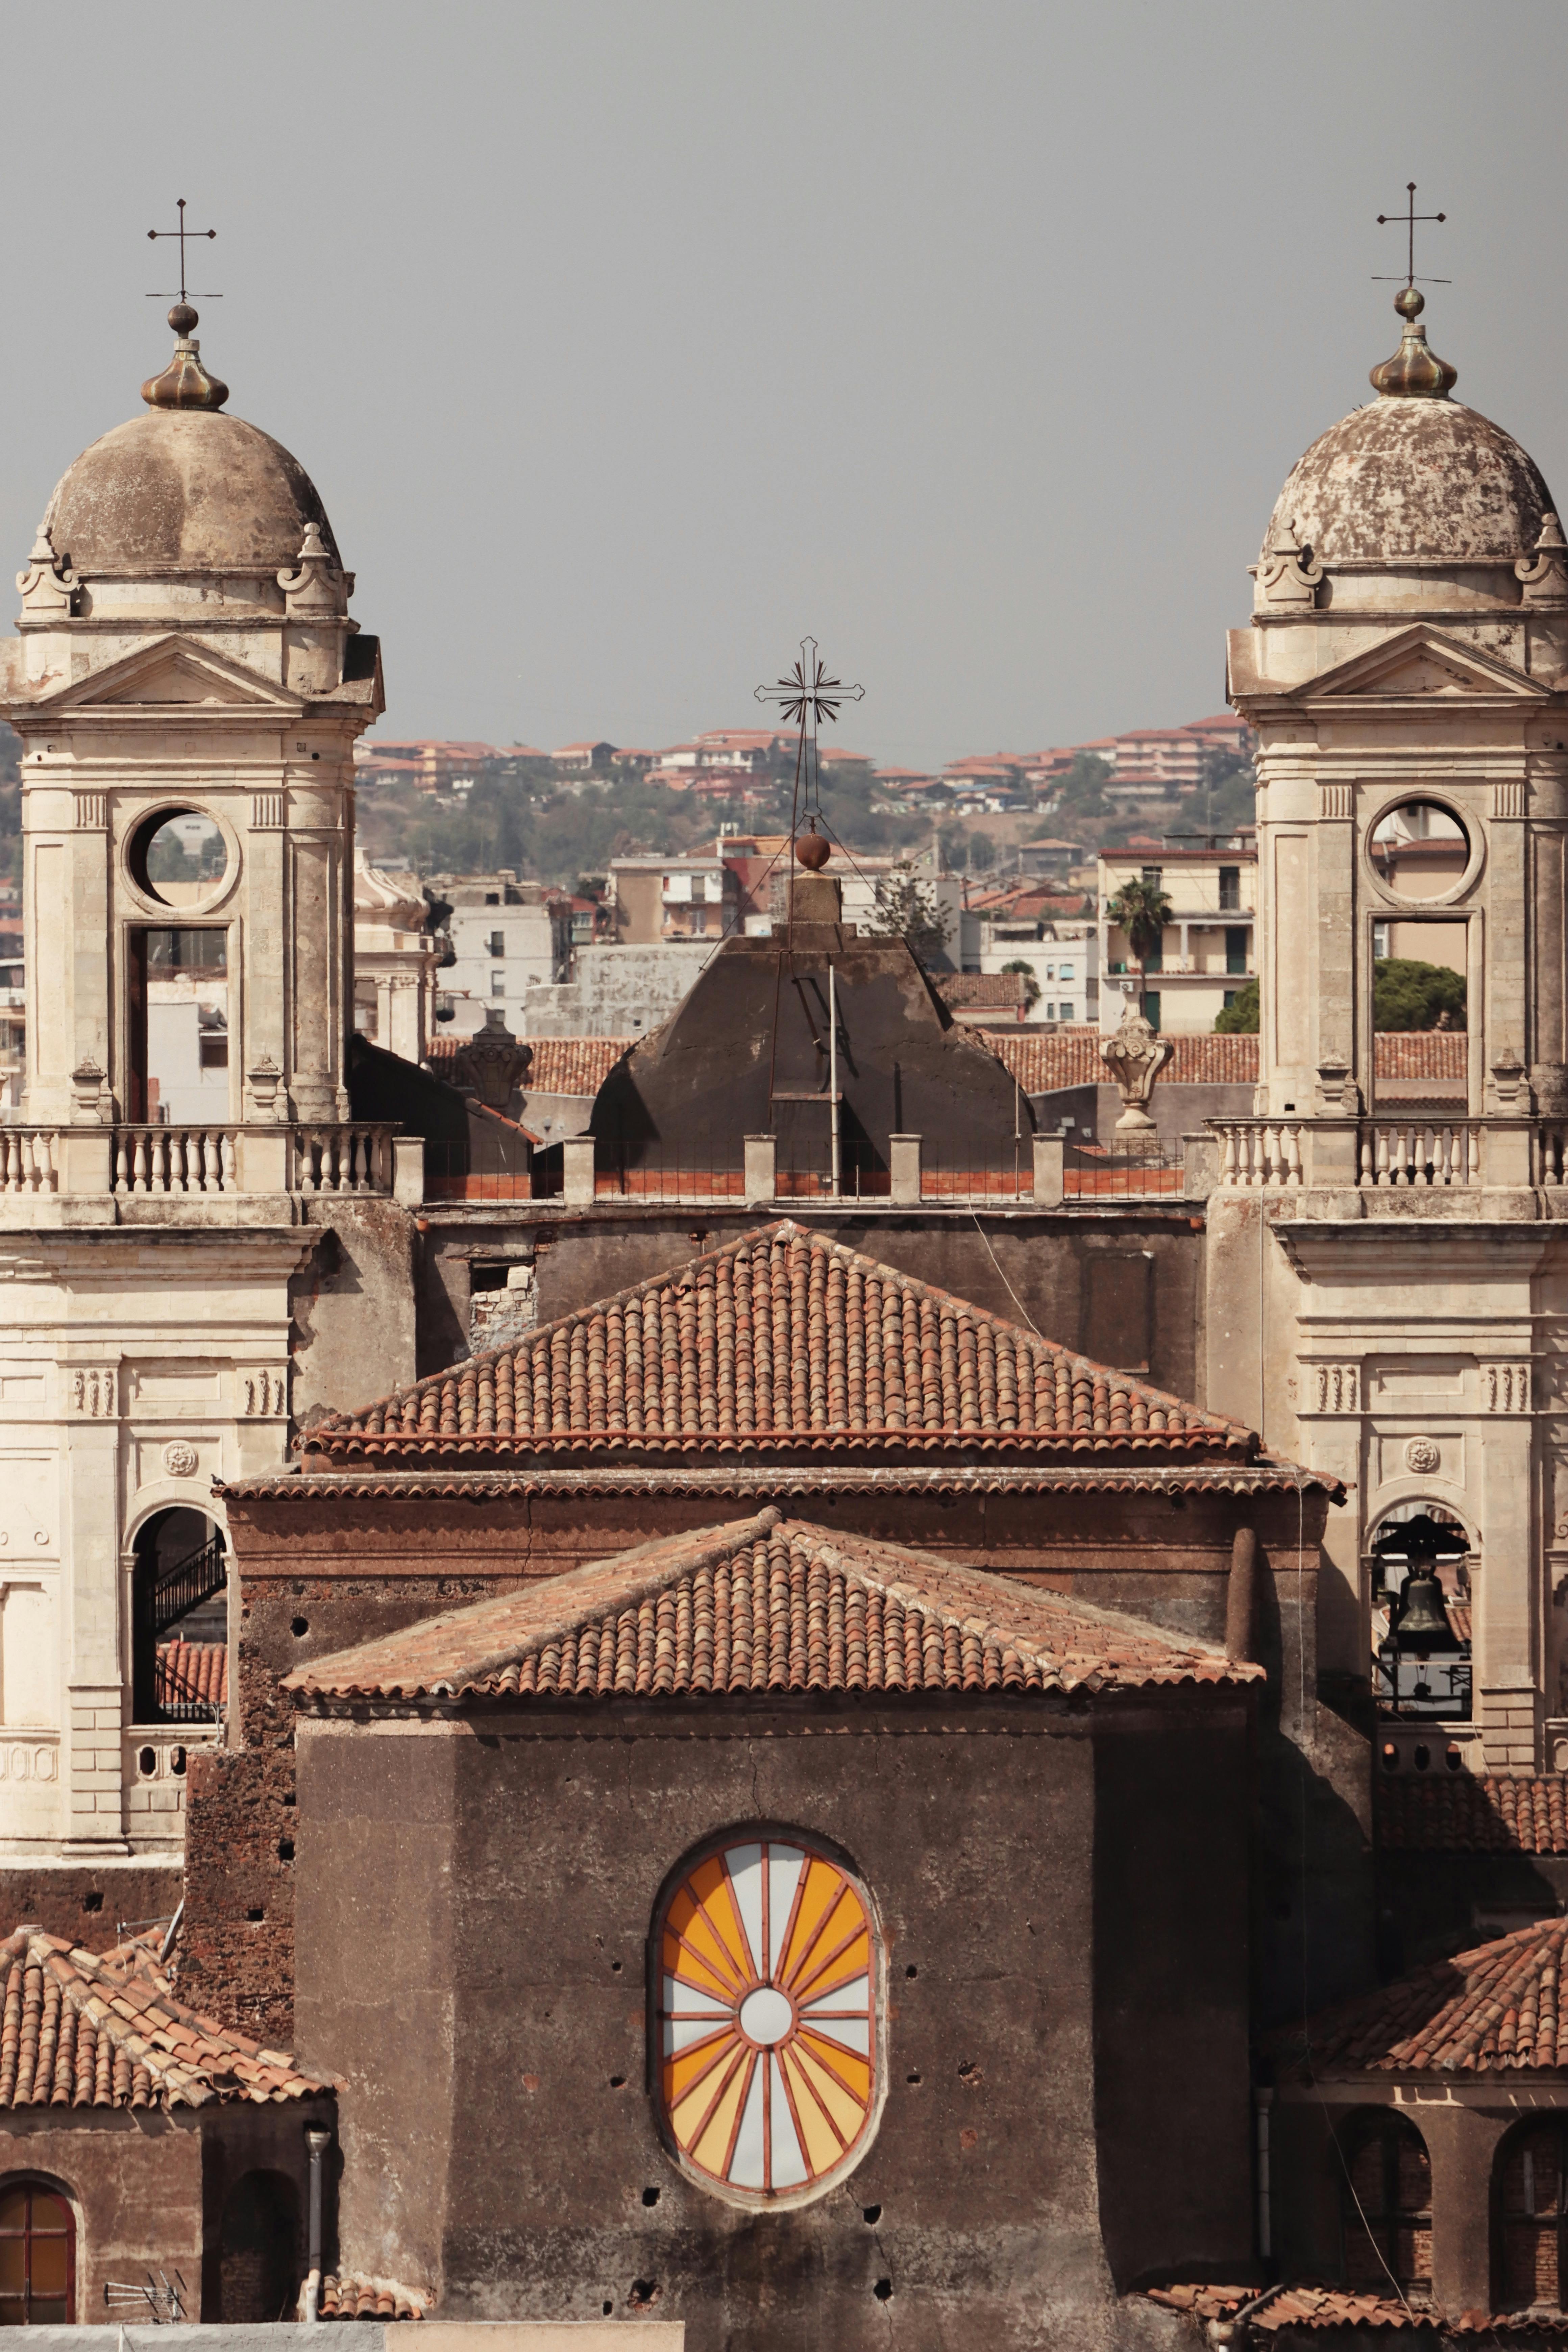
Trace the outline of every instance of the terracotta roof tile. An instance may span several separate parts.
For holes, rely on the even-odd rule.
[[[1378,1842],[1384,1850],[1443,1852],[1468,1851],[1506,1851],[1553,1854],[1568,1854],[1568,1775],[1480,1775],[1463,1770],[1441,1775],[1396,1775],[1380,1778],[1376,1792]]]
[[[1002,972],[994,974],[962,973],[937,976],[933,983],[940,997],[949,1006],[971,1005],[986,1006],[1011,1006],[1024,1003],[1027,987],[1026,975],[1017,972]]]
[[[191,1643],[176,1640],[158,1646],[155,1662],[155,1699],[160,1711],[200,1701],[219,1710],[227,1698],[227,1645],[223,1643]]]
[[[1002,1694],[1259,1681],[1264,1670],[1139,1621],[897,1546],[850,1538],[766,1509],[750,1519],[666,1538],[301,1666],[282,1685],[307,1696],[335,1698],[479,1696],[519,1700],[688,1696],[787,1691]]]
[[[322,2277],[319,2315],[322,2320],[422,2321],[435,2300],[394,2281],[355,2273],[328,2274]]]
[[[1421,2328],[1445,2324],[1440,2315],[1427,2306],[1318,2286],[1280,2286],[1269,2289],[1207,2284],[1181,2284],[1148,2290],[1148,2300],[1205,2322],[1228,2320],[1249,2305],[1248,2325],[1268,2334],[1293,2327],[1327,2328],[1363,2327]]]
[[[340,2087],[335,2079],[299,2067],[288,2054],[267,2050],[181,2004],[146,1945],[133,1942],[103,1956],[89,1953],[25,1925],[0,1944],[0,2107],[170,2107],[239,2100],[282,2102]]]
[[[1006,1031],[981,1033],[1030,1095],[1111,1081],[1099,1053],[1100,1030],[1082,1024],[1036,1036],[1011,1036]],[[1172,1035],[1173,1056],[1156,1078],[1156,1084],[1256,1086],[1259,1073],[1258,1035],[1198,1034]],[[1462,1032],[1379,1033],[1375,1040],[1375,1070],[1381,1079],[1463,1080],[1467,1070],[1467,1038]]]
[[[1243,1462],[1257,1458],[1257,1440],[1246,1427],[1066,1349],[1016,1324],[784,1220],[540,1328],[522,1340],[430,1375],[363,1410],[326,1416],[301,1438],[305,1462],[320,1465],[378,1456],[659,1454],[987,1449],[1107,1455],[1149,1453]]]
[[[1417,1971],[1272,2037],[1270,2045],[1283,2060],[1307,2066],[1318,2076],[1381,2072],[1492,2073],[1561,2069],[1568,2065],[1568,2005],[1560,2015],[1559,2001],[1568,1918],[1552,1917]]]

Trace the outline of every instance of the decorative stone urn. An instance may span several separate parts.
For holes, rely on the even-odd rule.
[[[1152,1131],[1155,1124],[1147,1108],[1152,1083],[1173,1052],[1170,1040],[1160,1037],[1150,1023],[1129,1003],[1118,1030],[1100,1045],[1100,1054],[1121,1094],[1124,1108],[1114,1130],[1119,1133]]]
[[[504,1113],[513,1093],[532,1060],[532,1046],[520,1043],[506,1027],[500,1007],[487,1008],[485,1024],[464,1043],[453,1058],[453,1080],[461,1090],[473,1092],[486,1108]]]

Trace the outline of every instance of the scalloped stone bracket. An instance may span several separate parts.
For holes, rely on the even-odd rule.
[[[1315,605],[1316,591],[1324,577],[1323,567],[1297,539],[1292,522],[1283,521],[1272,528],[1255,572],[1255,608],[1310,610]]]

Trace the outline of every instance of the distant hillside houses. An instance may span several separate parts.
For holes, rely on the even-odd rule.
[[[1107,798],[1130,803],[1195,792],[1214,755],[1249,759],[1253,739],[1243,720],[1227,712],[1173,728],[1148,728],[1038,751],[973,754],[950,762],[939,774],[896,765],[878,767],[848,746],[823,743],[823,766],[869,770],[872,785],[885,806],[906,811],[976,814],[1051,807],[1063,775],[1086,753],[1099,757],[1111,772]],[[437,740],[362,741],[356,749],[355,774],[363,784],[407,781],[436,795],[461,794],[483,769],[532,764],[575,789],[612,786],[618,777],[635,774],[678,793],[744,803],[763,802],[794,773],[795,734],[775,729],[716,729],[662,749],[620,747],[605,740],[582,740],[547,751],[530,746]]]

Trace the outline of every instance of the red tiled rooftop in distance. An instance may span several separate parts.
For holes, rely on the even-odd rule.
[[[335,2078],[300,2068],[289,2054],[265,2049],[181,2004],[146,1945],[135,1943],[97,1956],[24,1925],[0,1944],[0,2109],[199,2106],[213,2101],[279,2102],[341,2088]]]
[[[498,1599],[458,1610],[296,1670],[282,1685],[309,1698],[477,1696],[525,1701],[619,1697],[716,1696],[744,1692],[955,1693],[978,1696],[1261,1681],[1263,1669],[1141,1622],[898,1546],[844,1536],[766,1508],[753,1517],[665,1538]]]
[[[1465,1771],[1379,1776],[1375,1793],[1379,1846],[1387,1851],[1461,1852],[1511,1852],[1568,1855],[1568,1776],[1556,1773],[1531,1775],[1482,1775]]]
[[[1099,1050],[1101,1031],[1083,1024],[1037,1036],[1020,1037],[1003,1032],[982,1031],[981,1034],[1031,1095],[1110,1081]],[[1171,1035],[1172,1055],[1155,1081],[1157,1085],[1257,1085],[1258,1073],[1258,1039],[1256,1033],[1233,1034],[1201,1034]],[[1413,1033],[1382,1033],[1375,1037],[1375,1071],[1378,1078],[1463,1079],[1467,1069],[1465,1033],[1428,1031]]]
[[[227,1644],[222,1642],[191,1643],[178,1640],[158,1645],[155,1656],[155,1697],[160,1710],[197,1701],[220,1709],[227,1698]]]
[[[1147,2300],[1204,2324],[1230,2322],[1246,2307],[1248,2326],[1267,2335],[1295,2329],[1349,2330],[1356,2328],[1427,2330],[1440,2326],[1449,2334],[1557,2331],[1568,2328],[1568,2318],[1523,2312],[1496,2315],[1477,2311],[1449,2320],[1430,2305],[1315,2285],[1283,2285],[1268,2288],[1198,2284],[1147,2289]]]
[[[377,1456],[648,1454],[909,1452],[1193,1455],[1245,1465],[1258,1459],[1258,1439],[1240,1423],[1206,1412],[784,1219],[545,1327],[516,1344],[435,1373],[358,1412],[327,1415],[302,1437],[306,1465],[322,1469]]]
[[[1568,2064],[1568,2008],[1558,2009],[1568,1919],[1554,1916],[1454,1957],[1430,1965],[1270,2037],[1279,2063],[1326,2078],[1373,2073],[1501,2073],[1562,2069]]]

